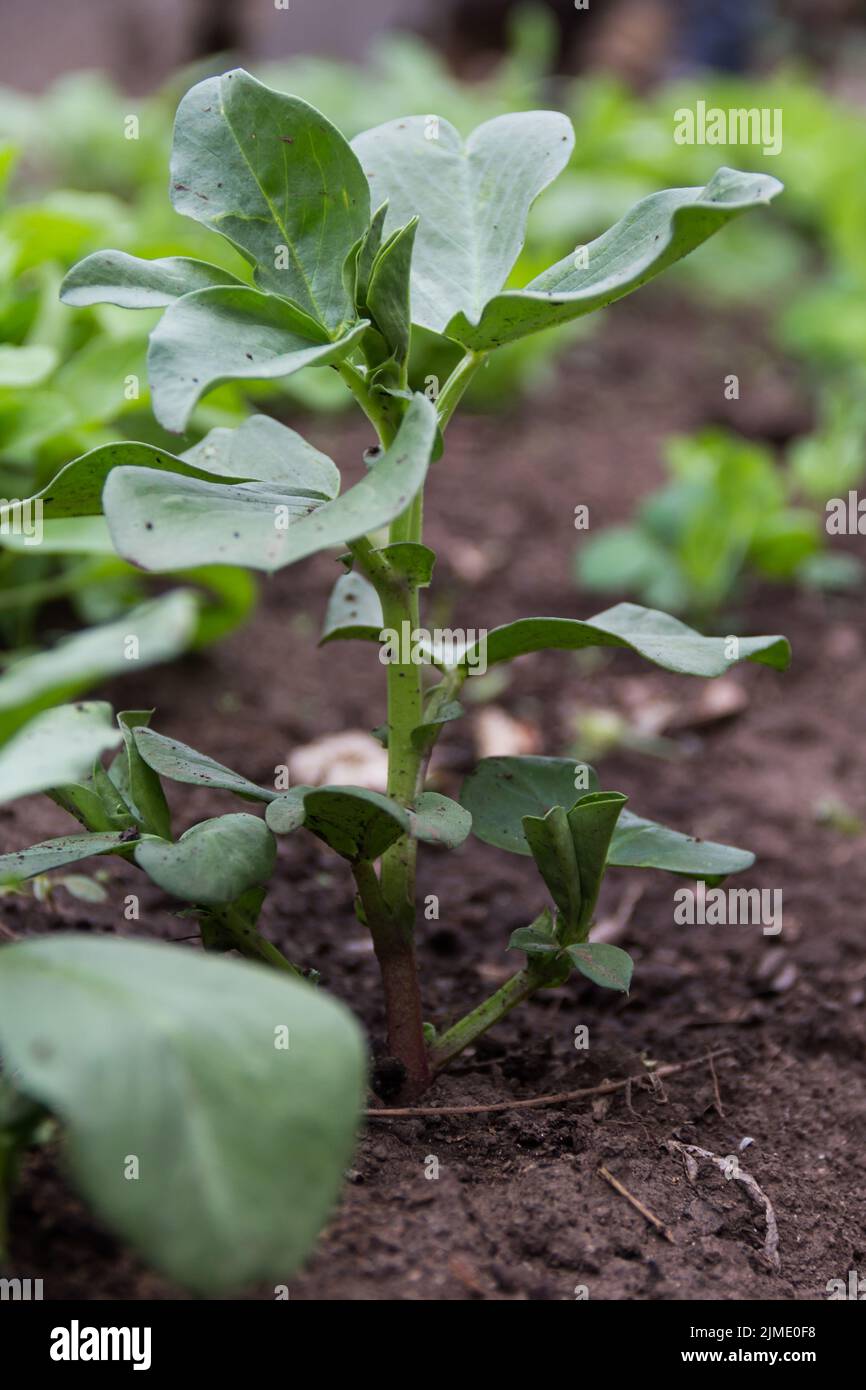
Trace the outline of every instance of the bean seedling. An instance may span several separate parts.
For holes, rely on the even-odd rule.
[[[147,715],[125,713],[112,734],[103,706],[66,707],[64,719],[98,725],[99,738],[76,774],[39,782],[82,823],[83,833],[3,857],[0,873],[15,882],[97,853],[121,855],[188,907],[210,952],[238,951],[276,966],[279,974],[166,946],[64,937],[12,945],[0,953],[0,1042],[20,1093],[69,1122],[79,1177],[105,1216],[173,1276],[207,1288],[294,1267],[310,1244],[338,1183],[360,1105],[358,1029],[309,979],[308,961],[287,961],[256,926],[279,836],[309,830],[349,863],[359,917],[371,932],[385,992],[388,1048],[407,1096],[419,1097],[442,1068],[521,1001],[578,971],[600,985],[626,992],[633,966],[623,949],[590,939],[598,893],[608,867],[653,867],[714,882],[753,863],[748,851],[695,839],[625,811],[623,794],[601,790],[593,768],[563,758],[484,758],[454,800],[426,788],[429,759],[447,724],[461,716],[460,691],[473,671],[545,649],[624,648],[669,671],[713,678],[741,659],[784,669],[790,654],[781,636],[708,638],[660,611],[622,603],[587,620],[527,616],[461,641],[422,626],[422,600],[436,559],[422,538],[427,470],[443,468],[443,435],[470,381],[499,347],[604,307],[650,280],[741,213],[771,200],[781,187],[772,177],[720,169],[706,187],[668,190],[643,199],[606,233],[517,289],[510,282],[532,203],[569,161],[574,133],[563,114],[539,111],[496,117],[464,139],[443,119],[409,116],[347,141],[318,111],[237,71],[198,84],[180,102],[169,178],[174,208],[228,239],[250,265],[252,283],[186,257],[144,261],[114,250],[90,255],[68,274],[61,295],[68,304],[165,310],[150,338],[149,373],[155,417],[167,431],[187,431],[199,400],[222,381],[278,379],[314,366],[336,370],[373,427],[365,476],[342,493],[336,463],[280,422],[256,415],[236,430],[216,429],[177,453],[127,440],[94,449],[63,468],[41,495],[46,525],[103,515],[118,555],[148,572],[227,564],[271,573],[323,550],[339,553],[345,566],[329,601],[321,640],[378,643],[387,682],[387,792],[355,786],[264,787],[148,726]],[[418,843],[456,849],[471,834],[507,852],[533,857],[549,898],[510,939],[527,963],[488,999],[442,1031],[425,1021],[414,950]],[[134,1153],[157,1142],[122,1093],[146,1069],[144,1114],[152,1127],[177,1123],[181,1158],[217,1182],[228,1164],[232,1194],[222,1206],[183,1172],[172,1194],[121,1181],[105,1155],[105,1137]],[[174,840],[163,780],[230,791],[265,810],[208,819]],[[256,1016],[291,1023],[302,1057],[285,1081],[250,1052]],[[414,391],[409,360],[414,329],[445,339],[456,360],[447,380]],[[220,1122],[199,1153],[169,1076],[195,1079],[198,1107]],[[53,1010],[82,1034],[59,1062],[50,1044],[30,1047]],[[141,1023],[110,1059],[105,1055],[128,1010]],[[96,1075],[111,1081],[95,1112],[84,1094]],[[114,1104],[138,1139],[117,1136]],[[106,771],[99,758],[120,739],[120,752]],[[198,1232],[182,1242],[175,1223]],[[104,1031],[95,1039],[92,1007]]]

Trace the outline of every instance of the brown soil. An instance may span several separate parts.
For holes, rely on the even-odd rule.
[[[819,822],[815,805],[831,797],[866,818],[862,755],[866,723],[866,657],[860,597],[822,597],[769,589],[745,595],[721,631],[785,632],[794,643],[795,663],[787,676],[749,665],[732,676],[748,696],[741,714],[677,736],[682,756],[666,761],[623,750],[601,762],[604,786],[626,790],[635,809],[704,836],[749,845],[760,858],[743,885],[784,889],[785,930],[775,939],[755,928],[674,926],[673,879],[624,871],[611,874],[599,915],[613,915],[638,879],[645,885],[622,938],[637,964],[627,1000],[575,979],[515,1012],[436,1084],[425,1103],[436,1106],[525,1098],[640,1073],[644,1060],[684,1062],[719,1046],[733,1051],[716,1063],[718,1092],[708,1065],[596,1102],[487,1115],[372,1122],[361,1142],[340,1207],[291,1293],[295,1299],[572,1299],[581,1284],[593,1299],[823,1299],[827,1283],[866,1262],[866,967],[863,954],[864,839]],[[795,380],[761,346],[750,323],[706,319],[648,292],[611,313],[604,334],[571,351],[548,395],[502,419],[458,420],[430,487],[427,538],[439,552],[440,621],[474,628],[537,612],[584,616],[606,605],[576,593],[570,579],[575,504],[589,503],[593,528],[624,517],[659,477],[658,443],[665,434],[716,419],[775,441],[804,425]],[[106,692],[117,703],[159,705],[157,726],[265,782],[290,749],[325,733],[381,722],[381,669],[372,650],[344,645],[318,651],[313,639],[336,566],[321,556],[266,583],[254,625],[216,650]],[[426,1015],[440,1027],[472,1006],[518,963],[504,952],[510,931],[530,920],[543,901],[532,864],[471,842],[454,854],[424,854],[420,890],[440,897],[440,920],[418,926]],[[349,877],[311,838],[282,841],[280,871],[263,918],[265,931],[359,1013],[377,1046],[384,1025],[375,962],[353,913]],[[104,1233],[65,1186],[50,1153],[31,1158],[13,1209],[13,1263],[55,1298],[181,1298]],[[665,698],[688,707],[708,686],[660,673],[621,653],[589,664],[562,653],[521,659],[496,703],[538,730],[544,753],[568,752],[578,705],[623,709]],[[13,931],[120,930],[120,881],[106,906],[91,911],[60,893],[53,910],[18,898],[3,901],[3,921]],[[703,1163],[694,1182],[664,1143],[672,1138],[739,1159],[771,1200],[779,1222],[780,1272],[762,1256],[765,1217],[743,1186]],[[0,812],[4,850],[64,829],[60,811],[32,800]],[[440,786],[453,793],[474,759],[472,718],[450,726],[435,764]],[[308,431],[343,464],[368,443],[364,427],[316,423]],[[181,938],[187,929],[155,890],[144,887],[142,932]],[[174,801],[185,824],[237,803],[177,787]],[[598,1175],[603,1164],[670,1229],[670,1243]],[[467,563],[467,545],[487,573],[470,589],[455,576]],[[723,402],[723,377],[738,372],[743,400]],[[578,1024],[589,1027],[589,1050],[573,1046]],[[438,1180],[424,1177],[431,1156],[439,1160]]]

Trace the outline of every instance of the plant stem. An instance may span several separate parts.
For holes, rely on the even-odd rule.
[[[353,872],[381,972],[385,997],[389,1051],[406,1069],[406,1093],[420,1096],[430,1083],[431,1074],[425,1039],[412,927],[396,918],[384,900],[381,884],[371,863],[363,861],[353,864]]]
[[[439,394],[437,402],[437,411],[441,428],[444,431],[465,391],[480,368],[486,360],[486,352],[477,353],[469,350],[453,370]]]
[[[374,586],[381,597],[383,590],[393,590],[400,585],[389,562],[373,544],[368,537],[364,536],[355,541],[348,543],[348,549],[361,569]]]
[[[434,1073],[442,1070],[461,1052],[501,1019],[517,1005],[532,995],[542,982],[528,969],[522,969],[512,976],[497,991],[438,1038],[431,1049],[430,1060]]]
[[[303,972],[285,957],[279,949],[258,932],[253,931],[248,939],[249,945],[249,952],[250,958],[255,958],[282,971],[293,975],[297,978],[305,979]]]
[[[382,855],[380,877],[369,862],[355,865],[353,870],[382,975],[386,1004],[389,1049],[406,1069],[407,1088],[419,1095],[431,1081],[431,1069],[424,1035],[419,985],[414,951],[416,840],[405,834]],[[424,704],[420,665],[405,659],[387,663],[388,795],[409,810],[422,790],[429,751],[416,747],[412,739],[414,729],[424,721]],[[382,605],[383,627],[398,634],[402,656],[404,624],[411,633],[421,623],[418,588],[399,577],[367,536],[351,544],[352,553],[376,589]],[[382,449],[390,446],[399,420],[399,403],[390,409],[387,397],[371,389],[364,375],[347,362],[339,365],[341,376],[376,429]],[[484,360],[484,354],[468,352],[449,377],[436,405],[440,423],[444,430],[467,386]],[[423,498],[420,491],[405,511],[390,524],[389,542],[421,543],[423,531]],[[455,670],[444,678],[441,691],[429,703],[436,712],[462,682],[463,673]],[[496,1022],[496,1004],[488,1000]]]
[[[406,834],[384,853],[381,863],[381,880],[370,863],[356,864],[353,871],[381,971],[386,1005],[389,1050],[405,1066],[407,1090],[417,1096],[430,1082],[414,946],[416,842]],[[420,666],[410,660],[387,664],[388,795],[407,809],[413,808],[423,753],[412,744],[412,731],[422,721],[423,701]],[[369,537],[362,537],[349,546],[357,563],[375,587],[382,605],[383,627],[395,630],[401,645],[405,623],[411,631],[420,624],[418,589],[397,574]],[[348,362],[339,364],[341,376],[376,429],[381,448],[386,449],[393,440],[402,410],[401,403],[371,389],[364,375]],[[417,498],[391,524],[388,542],[421,541],[421,503]]]
[[[401,660],[387,663],[388,737],[388,795],[410,810],[414,806],[418,776],[423,753],[412,743],[412,733],[423,719],[423,703],[420,664]],[[408,929],[414,928],[414,903],[416,842],[408,836],[403,836],[384,855],[382,861],[382,893],[389,911]],[[418,620],[417,593],[406,586],[402,592],[381,592],[384,627],[393,630],[402,637],[404,622],[412,631]]]
[[[393,440],[399,420],[399,413],[393,408],[389,408],[389,398],[370,389],[364,375],[349,363],[345,361],[338,363],[337,370],[377,432],[382,449],[387,448]]]
[[[198,921],[205,949],[223,949],[228,945],[246,958],[260,961],[284,972],[289,973],[300,979],[305,979],[303,972],[286,958],[279,949],[246,922],[234,908],[228,906]]]

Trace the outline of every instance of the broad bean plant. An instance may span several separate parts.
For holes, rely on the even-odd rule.
[[[236,70],[195,85],[178,107],[170,174],[174,208],[228,240],[250,266],[248,280],[188,257],[142,260],[113,249],[89,256],[68,273],[61,292],[66,304],[165,310],[149,338],[148,369],[155,419],[170,432],[186,433],[199,400],[221,382],[281,378],[315,367],[335,370],[372,426],[364,476],[343,491],[338,464],[280,421],[256,414],[235,430],[217,428],[175,452],[128,440],[95,448],[67,465],[40,494],[46,532],[75,518],[104,517],[118,556],[151,573],[222,564],[271,573],[327,550],[344,562],[324,616],[323,643],[352,640],[384,659],[388,790],[351,786],[263,786],[153,727],[145,710],[113,714],[102,702],[63,706],[42,714],[0,750],[0,796],[45,790],[80,823],[76,833],[3,856],[0,879],[12,886],[93,855],[122,857],[183,906],[206,948],[60,933],[0,950],[0,1047],[6,1066],[1,1178],[8,1180],[25,1146],[59,1121],[76,1179],[102,1216],[174,1279],[205,1291],[290,1274],[308,1251],[336,1195],[357,1127],[367,1074],[360,1028],[315,976],[316,922],[289,960],[258,925],[280,836],[310,832],[344,860],[382,972],[389,1052],[405,1096],[420,1097],[443,1068],[520,1002],[579,973],[607,989],[628,991],[633,963],[622,948],[591,939],[596,902],[607,869],[649,867],[714,882],[753,863],[749,851],[697,839],[634,814],[588,765],[557,757],[485,757],[454,800],[426,787],[429,758],[450,722],[462,717],[461,688],[473,671],[546,649],[622,648],[672,672],[715,678],[742,659],[784,669],[789,649],[782,636],[705,637],[666,613],[624,602],[586,619],[526,616],[459,641],[423,626],[422,606],[436,558],[423,539],[424,486],[430,470],[447,468],[443,436],[471,380],[500,347],[602,308],[643,285],[744,212],[768,203],[781,187],[772,177],[720,169],[705,187],[672,189],[644,198],[607,232],[521,287],[510,283],[532,202],[567,165],[575,138],[568,118],[552,110],[498,116],[465,137],[433,115],[394,120],[348,142],[319,111]],[[427,1020],[415,961],[416,865],[419,844],[454,850],[470,836],[536,862],[539,894],[507,946],[524,960],[502,987],[455,1021]],[[173,782],[236,793],[247,809],[206,819],[175,838],[164,784]],[[414,390],[408,362],[415,329],[440,336],[455,361],[448,378]]]

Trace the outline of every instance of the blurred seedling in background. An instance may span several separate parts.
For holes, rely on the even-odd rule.
[[[833,496],[844,496],[866,476],[866,410],[862,402],[863,381],[858,376],[825,392],[818,429],[790,446],[784,463],[778,466],[770,449],[723,430],[711,429],[667,441],[665,462],[671,481],[642,502],[634,524],[612,527],[582,540],[576,555],[576,576],[581,586],[591,591],[625,593],[708,622],[741,596],[750,578],[831,590],[850,588],[863,581],[863,566],[856,556],[828,545],[825,504]]]

